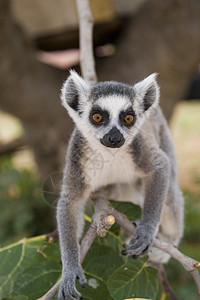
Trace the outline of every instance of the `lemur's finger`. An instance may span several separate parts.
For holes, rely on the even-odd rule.
[[[74,300],[74,299],[78,300],[76,299],[83,299],[83,296],[76,290],[75,286],[69,288],[68,286],[68,292],[70,299]],[[67,297],[66,299],[68,299]]]
[[[64,300],[65,298],[65,296],[64,289],[62,289],[62,296]]]
[[[78,275],[79,282],[83,288],[85,288],[87,284],[87,281],[84,274],[83,275],[82,269],[80,272],[79,270],[77,277]]]
[[[123,249],[121,252],[122,255],[126,256],[128,254],[127,251],[128,250]]]
[[[124,251],[127,251],[125,252],[126,254],[124,255],[134,255],[136,259],[136,256],[140,256],[146,254],[147,248],[148,250],[149,244],[148,246],[142,245],[141,246],[137,245],[135,246],[137,247],[133,247]]]
[[[76,300],[78,299],[74,297],[67,292],[69,291],[65,292],[64,289],[64,287],[59,295],[59,299],[62,300],[68,300],[68,299],[72,300]]]
[[[145,254],[148,252],[149,248],[150,245],[147,245],[145,249],[144,249],[142,253]]]
[[[66,289],[65,292],[65,296],[69,296],[64,299],[67,299],[68,300],[68,298],[71,300],[77,299],[81,299],[82,295],[78,292],[75,286],[75,278],[69,278],[71,279],[67,281]]]

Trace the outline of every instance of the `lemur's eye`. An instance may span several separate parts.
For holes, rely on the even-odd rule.
[[[96,113],[92,115],[92,118],[94,122],[98,123],[102,121],[103,117],[100,113]]]
[[[133,115],[129,114],[125,116],[124,120],[127,124],[131,124],[134,120],[134,119]]]

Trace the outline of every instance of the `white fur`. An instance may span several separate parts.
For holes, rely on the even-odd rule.
[[[133,183],[138,177],[138,170],[136,171],[131,155],[127,152],[126,147],[122,147],[117,149],[108,148],[100,144],[96,147],[86,149],[86,158],[84,158],[84,163],[85,167],[84,169],[86,173],[87,183],[92,187],[93,191],[99,189],[99,188],[109,184],[124,183],[128,184],[129,183]]]
[[[96,102],[96,104],[100,106],[103,110],[107,110],[109,113],[112,119],[118,120],[119,116],[119,112],[120,112],[129,108],[130,106],[130,102],[125,96],[115,95],[111,95],[106,97],[98,99]]]
[[[72,119],[73,119],[76,125],[80,124],[80,117],[78,113],[73,109],[69,106],[66,100],[66,96],[69,92],[68,91],[68,84],[70,80],[73,80],[73,82],[76,87],[77,91],[79,95],[79,109],[85,112],[90,110],[91,104],[88,100],[89,90],[90,92],[90,86],[88,82],[87,82],[74,71],[73,72],[71,69],[69,78],[65,81],[61,90],[61,100],[62,104],[67,110]]]
[[[138,117],[137,128],[140,129],[145,120],[149,118],[151,114],[156,113],[157,108],[159,104],[160,93],[160,89],[156,81],[157,73],[153,73],[147,77],[143,80],[139,82],[134,85],[135,97],[133,105],[133,108],[136,113]],[[154,102],[150,108],[145,112],[143,112],[143,105],[142,105],[144,97],[149,88],[153,86],[155,90],[155,95]]]

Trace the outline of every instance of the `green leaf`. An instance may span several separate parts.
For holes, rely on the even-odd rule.
[[[11,297],[5,299],[8,300],[28,300],[28,297],[20,295],[13,297],[9,298]]]
[[[158,287],[157,275],[157,271],[150,267],[146,267],[146,259],[133,260],[132,256],[127,258],[127,263],[122,266],[115,271],[109,278],[108,283],[108,288],[111,295],[114,299],[119,300],[128,298],[133,297],[145,297],[149,299],[155,299]]]
[[[149,297],[148,299],[146,298],[127,298],[122,300],[149,300]]]
[[[134,203],[126,202],[121,202],[110,200],[111,205],[117,210],[125,214],[130,221],[135,221],[133,220],[140,219],[141,217],[141,208],[139,206],[132,204]]]
[[[83,289],[78,284],[78,289],[82,294],[86,300],[121,300],[136,297],[143,297],[155,299],[155,295],[157,291],[157,284],[156,271],[151,268],[146,268],[146,262],[144,259],[135,261],[131,258],[121,256],[120,251],[122,247],[122,241],[120,237],[114,233],[109,231],[105,238],[101,238],[97,237],[88,252],[83,263],[83,268],[88,281],[87,287]],[[54,243],[50,243],[46,241],[46,235],[34,238],[26,239],[4,248],[0,249],[0,299],[35,300],[43,295],[54,285],[61,275],[60,251],[58,242]],[[140,210],[130,203],[116,203],[116,201],[114,206],[123,212],[127,213],[131,220],[139,217]],[[86,217],[89,223],[90,218]]]
[[[109,292],[108,289],[106,282],[105,282],[100,278],[96,278],[98,277],[86,273],[87,283],[88,283],[86,288],[84,289],[78,286],[78,290],[80,291],[84,298],[84,300],[103,300],[101,299],[109,300],[113,300],[115,299],[111,297]]]
[[[109,277],[115,270],[117,268],[124,264],[123,258],[120,255],[119,248],[116,252],[113,248],[101,243],[103,241],[105,242],[110,239],[110,235],[103,239],[97,238],[88,252],[85,259],[83,263],[83,269],[88,281],[88,284],[85,290],[78,288],[84,297],[84,299],[93,300],[93,299],[98,300],[106,299],[107,300],[113,300],[109,293],[107,285],[107,281]]]
[[[149,297],[148,299],[146,298],[127,298],[122,300],[149,300]]]
[[[58,263],[60,260],[60,256],[58,252],[58,247],[57,243],[48,243],[45,236],[40,236],[40,237],[29,239],[25,239],[15,244],[0,249],[0,299],[8,297],[13,297],[18,295],[27,296],[29,300],[36,299],[41,296],[53,286],[58,279],[61,273],[61,267]]]
[[[89,274],[97,278],[101,278],[102,280],[107,281],[110,275],[111,274],[118,268],[124,264],[124,262],[122,256],[121,256],[119,251],[115,251],[111,248],[104,245],[99,245],[96,241],[88,252],[86,257],[83,263],[83,268],[86,274]]]

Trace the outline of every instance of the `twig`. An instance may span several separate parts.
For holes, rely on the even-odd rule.
[[[60,283],[60,279],[45,295],[40,298],[36,299],[39,300],[50,300],[57,294],[59,287]]]
[[[171,300],[179,300],[172,289],[168,281],[164,266],[162,265],[164,264],[157,264],[159,265],[155,265],[155,267],[158,271],[158,278],[161,283],[163,287],[164,292],[169,296]]]
[[[93,52],[93,22],[92,15],[90,9],[88,0],[76,0],[79,18],[79,29],[80,27],[79,39],[81,54],[80,52],[81,70],[84,79],[89,81],[93,81],[96,82],[97,78],[95,68],[95,64]]]
[[[153,246],[158,248],[163,251],[167,253],[172,257],[177,260],[181,263],[185,270],[189,272],[193,278],[196,284],[198,296],[199,296],[200,299],[200,277],[199,273],[198,268],[200,268],[200,262],[197,261],[187,256],[182,253],[173,245],[163,241],[156,239],[155,240]]]
[[[191,272],[198,269],[200,267],[200,263],[197,261],[187,256],[182,253],[172,244],[156,239],[154,240],[153,246],[162,250],[167,253],[172,257],[179,261],[183,266],[186,271]]]
[[[55,230],[47,234],[46,235],[46,239],[51,242],[52,241],[56,240],[57,238],[58,240],[58,229],[55,229]]]
[[[95,224],[91,224],[87,232],[81,242],[80,249],[80,263],[82,264],[83,261],[85,257],[93,242],[97,235],[97,230],[96,226],[93,225]]]

